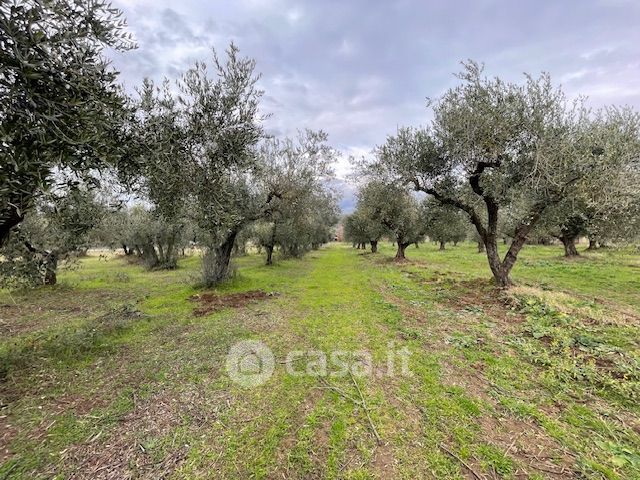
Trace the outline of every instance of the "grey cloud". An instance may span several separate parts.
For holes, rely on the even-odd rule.
[[[437,96],[457,81],[452,74],[460,69],[459,61],[471,58],[485,63],[487,74],[522,80],[522,72],[549,72],[556,82],[561,82],[569,95],[588,94],[594,107],[610,103],[625,103],[640,108],[640,2],[617,0],[585,0],[578,3],[547,0],[515,2],[507,0],[467,0],[462,2],[405,0],[391,2],[351,1],[240,0],[233,2],[146,0],[116,0],[116,6],[123,8],[141,49],[114,57],[114,64],[120,69],[129,88],[139,83],[143,77],[175,76],[196,59],[208,59],[211,45],[221,50],[233,39],[244,54],[254,57],[263,76],[260,83],[265,92],[263,111],[273,113],[267,122],[268,131],[290,134],[304,127],[327,130],[333,144],[345,152],[370,150],[400,125],[424,123],[429,117],[424,98]]]

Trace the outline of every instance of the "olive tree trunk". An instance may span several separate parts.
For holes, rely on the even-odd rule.
[[[498,250],[498,221],[500,205],[492,195],[484,191],[480,181],[480,177],[486,168],[497,166],[497,163],[479,162],[474,172],[469,178],[469,183],[472,189],[485,202],[487,217],[486,227],[481,217],[472,206],[454,198],[449,198],[432,188],[421,187],[416,181],[416,189],[432,195],[443,204],[451,205],[464,211],[469,217],[485,247],[488,262],[497,286],[502,288],[509,287],[512,283],[510,277],[510,273],[517,259],[519,253],[526,241],[528,235],[540,219],[545,209],[554,202],[548,201],[541,201],[533,205],[529,213],[516,228],[513,238],[503,259],[501,261]]]
[[[43,265],[45,269],[44,276],[44,285],[55,285],[57,282],[57,274],[58,258],[56,252],[51,252],[44,258]]]
[[[149,269],[154,269],[159,265],[159,261],[158,254],[152,241],[148,241],[147,243],[143,245],[141,250],[142,256],[145,266]]]
[[[565,257],[575,257],[579,256],[575,243],[576,239],[577,238],[566,235],[562,235],[564,236],[559,237],[564,247],[565,253]]]
[[[272,261],[274,246],[272,245],[267,245],[265,246],[266,254],[266,265],[270,266],[271,265],[273,264],[273,259]]]
[[[376,240],[372,240],[370,241],[371,249],[371,253],[377,253],[378,249],[378,241]]]
[[[511,271],[517,260],[518,255],[525,243],[528,235],[539,220],[546,206],[543,204],[536,204],[533,208],[528,218],[517,226],[510,245],[503,259],[500,259],[498,248],[498,228],[499,206],[491,197],[486,197],[485,202],[487,206],[487,227],[483,228],[480,218],[471,218],[484,244],[488,262],[497,286],[502,288],[506,288],[512,285],[510,275]]]
[[[16,202],[12,202],[5,207],[4,209],[0,210],[0,247],[4,245],[8,241],[11,229],[21,223],[24,217],[15,206]]]
[[[409,246],[409,243],[404,243],[398,240],[397,245],[397,251],[395,257],[396,260],[404,260],[406,259],[405,252],[407,246]]]
[[[204,280],[205,285],[209,287],[213,286],[228,278],[229,274],[229,267],[231,256],[238,231],[233,229],[227,236],[221,244],[214,248],[210,248],[205,255],[203,268]]]
[[[34,256],[34,261],[38,262],[38,270],[42,275],[41,279],[44,285],[55,285],[57,282],[57,277],[58,259],[61,252],[53,251],[41,250],[32,245],[29,240],[24,240],[23,242],[28,251]]]

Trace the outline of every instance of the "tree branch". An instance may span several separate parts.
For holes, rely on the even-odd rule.
[[[487,201],[490,199],[491,202],[495,202],[492,196],[488,195],[480,185],[480,179],[483,172],[488,168],[496,168],[501,165],[501,161],[497,159],[491,162],[487,162],[481,161],[477,163],[476,168],[472,173],[469,178],[469,182],[474,192],[475,193],[480,196]]]
[[[465,203],[459,200],[449,197],[443,195],[433,188],[421,186],[418,179],[414,178],[412,181],[414,185],[414,190],[421,191],[432,196],[441,203],[453,206],[465,212],[469,217],[471,222],[476,228],[478,232],[484,239],[487,233],[480,217],[472,206]]]

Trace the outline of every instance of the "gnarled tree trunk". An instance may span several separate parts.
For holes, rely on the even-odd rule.
[[[398,240],[397,245],[397,251],[395,257],[396,260],[402,260],[406,259],[405,254],[406,247],[409,246],[409,243],[404,243]]]
[[[143,245],[141,251],[143,260],[147,268],[152,269],[156,268],[159,264],[158,254],[153,244],[150,240],[149,242]]]
[[[493,241],[486,242],[486,251],[487,257],[496,285],[500,287],[508,287],[512,285],[512,282],[510,278],[510,267],[506,267],[500,259],[497,244],[494,237]]]
[[[515,233],[507,252],[501,261],[498,250],[498,238],[497,234],[499,207],[490,196],[484,199],[487,206],[488,221],[486,230],[482,227],[480,220],[476,218],[474,223],[485,246],[486,253],[490,268],[494,277],[495,282],[498,287],[506,288],[512,285],[510,273],[517,260],[517,256],[524,245],[529,234],[539,219],[546,206],[542,204],[535,205],[528,219],[516,227]]]
[[[565,252],[565,257],[573,257],[580,256],[576,248],[575,242],[576,238],[575,237],[571,237],[567,235],[564,235],[559,238],[563,244]]]
[[[378,249],[378,241],[376,240],[372,240],[370,241],[371,249],[371,253],[377,253]]]
[[[205,254],[204,265],[204,281],[206,286],[213,286],[228,278],[229,272],[229,265],[234,245],[238,230],[232,230],[220,245],[210,250]]]
[[[49,252],[45,257],[43,261],[43,265],[45,269],[44,276],[44,285],[55,285],[57,282],[57,272],[58,258],[56,252]]]
[[[439,249],[440,251],[444,251],[445,249],[445,242],[441,241],[439,243]]]

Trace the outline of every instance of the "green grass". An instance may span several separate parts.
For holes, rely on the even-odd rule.
[[[158,478],[240,478],[470,478],[469,468],[485,478],[640,478],[640,301],[639,256],[630,251],[599,251],[568,262],[558,247],[525,247],[512,276],[518,285],[508,293],[496,291],[489,282],[486,259],[469,243],[440,252],[431,244],[407,249],[408,262],[392,262],[393,248],[385,244],[376,256],[337,243],[296,260],[283,260],[268,268],[256,254],[236,259],[239,275],[216,290],[220,293],[260,290],[277,293],[268,300],[199,317],[193,315],[200,265],[196,256],[183,259],[176,271],[148,272],[119,258],[85,257],[78,268],[60,273],[61,285],[27,292],[0,292],[0,376],[0,478]],[[245,389],[232,381],[225,368],[226,355],[233,344],[246,339],[260,340],[272,350],[276,360],[274,375],[263,385]],[[303,371],[310,358],[328,374],[322,377],[289,373]],[[365,376],[337,375],[343,366],[336,361],[356,363]],[[286,363],[290,351],[310,351],[304,359]],[[409,374],[401,374],[402,351],[408,351]]]

